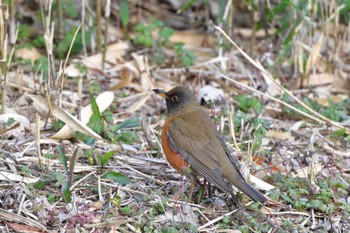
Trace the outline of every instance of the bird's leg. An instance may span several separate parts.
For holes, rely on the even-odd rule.
[[[237,209],[241,204],[239,197],[238,198],[237,194],[235,195],[232,191],[231,193],[232,201],[233,205],[231,206],[235,206]]]
[[[189,193],[189,198],[188,202],[190,203],[192,199],[193,190],[196,183],[196,178],[198,177],[194,176],[193,175],[192,180]]]
[[[208,190],[209,198],[212,198],[212,192],[211,185],[208,181]]]

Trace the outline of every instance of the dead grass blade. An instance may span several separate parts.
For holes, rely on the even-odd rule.
[[[287,94],[295,101],[300,105],[305,108],[313,114],[320,118],[321,119],[318,119],[309,114],[297,109],[294,107],[278,99],[249,87],[248,89],[257,93],[259,93],[267,97],[284,105],[285,106],[294,110],[306,117],[322,124],[324,124],[328,123],[340,129],[344,129],[349,133],[350,133],[350,129],[348,129],[338,123],[331,120],[327,118],[315,111],[300,100],[289,91],[276,81],[266,69],[258,62],[254,60],[248,55],[218,26],[215,26],[216,29],[225,36],[228,41],[244,56],[247,60],[259,70],[269,79],[275,83],[283,92]],[[234,80],[226,76],[223,75],[221,76],[236,83],[239,83]],[[243,85],[247,88],[249,86]],[[241,85],[242,86],[240,82],[239,85]]]
[[[18,222],[22,223],[38,228],[44,232],[48,232],[47,231],[46,227],[37,221],[36,220],[13,213],[8,212],[0,209],[0,219],[5,220],[11,222]]]
[[[79,131],[92,137],[96,139],[102,139],[102,137],[89,128],[83,123],[69,113],[63,109],[51,103],[52,107],[52,114],[59,119],[65,123],[68,128],[73,132],[71,132],[72,136],[75,131]],[[28,95],[35,103],[34,107],[41,113],[43,114],[47,114],[49,110],[49,106],[46,99],[40,96],[36,95],[30,95],[32,94]],[[67,138],[63,138],[55,137],[56,133],[52,138],[59,139],[65,139]]]
[[[113,92],[105,92],[101,94],[96,98],[96,102],[99,107],[99,109],[101,113],[107,109],[113,101],[114,97],[114,96]],[[67,139],[71,138],[78,129],[77,127],[72,126],[67,123],[64,127],[51,137],[51,138],[58,139]],[[91,104],[89,104],[81,110],[81,121],[78,121],[85,127],[83,128],[87,128],[93,132],[91,129],[86,126],[90,118],[93,113],[92,109]],[[102,138],[98,135],[100,140]],[[93,133],[97,135],[95,132]]]
[[[139,99],[135,102],[129,107],[124,111],[128,112],[133,112],[137,111],[140,107],[144,105],[144,104],[149,98],[152,94],[152,92],[144,92],[146,93],[142,93],[144,96],[145,94],[145,96]]]
[[[39,178],[33,178],[35,177],[29,178],[31,177],[26,177],[16,174],[10,172],[2,171],[0,173],[0,180],[5,181],[19,182],[23,182],[27,184],[35,183],[35,182],[39,181]]]

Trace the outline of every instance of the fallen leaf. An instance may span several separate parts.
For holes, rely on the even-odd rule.
[[[312,86],[324,85],[333,83],[336,78],[335,74],[329,73],[322,73],[320,74],[311,74],[309,77],[307,82],[305,83],[304,84],[305,87]]]
[[[127,112],[133,112],[137,111],[140,107],[144,105],[144,104],[152,94],[152,92],[145,92],[145,96],[140,98],[135,102],[132,104],[126,109],[124,110]]]
[[[169,38],[169,41],[175,43],[183,43],[186,45],[201,47],[208,47],[213,48],[215,47],[217,43],[217,38],[212,35],[208,33],[194,30],[186,30],[184,31],[175,31],[173,35]]]
[[[126,50],[130,47],[127,43],[121,41],[121,42],[116,43],[108,46],[106,51],[105,60],[106,65],[105,69],[110,67],[123,60],[123,56],[126,54]],[[100,70],[102,70],[103,66],[102,65],[103,55],[102,53],[98,53],[78,61],[80,63],[88,68]],[[64,72],[67,76],[72,77],[78,77],[81,73],[78,68],[76,64],[72,63],[67,67],[66,68]]]
[[[25,59],[30,60],[34,65],[35,60],[39,59],[40,58],[45,57],[34,47],[29,48],[25,47],[22,47],[24,48],[19,48],[15,50],[15,56],[22,59]]]
[[[209,101],[216,102],[222,102],[224,98],[224,91],[220,88],[216,88],[212,86],[207,85],[205,86],[199,90],[198,96],[197,98],[199,102],[200,103],[204,102],[203,101],[208,103]]]
[[[40,180],[40,179],[36,177],[37,178],[31,177],[33,178],[27,177],[26,177],[16,174],[4,171],[0,171],[0,180],[5,181],[22,182],[29,184],[34,183]]]
[[[100,135],[97,134],[83,123],[69,113],[63,109],[57,106],[52,103],[52,114],[59,119],[64,122],[70,131],[68,135],[72,136],[74,132],[78,130],[79,131],[88,135],[96,139],[102,139]],[[33,105],[36,110],[44,115],[48,113],[49,111],[49,107],[47,101],[44,97],[36,95],[27,95],[36,103]],[[53,136],[50,138],[61,139],[66,139],[71,137],[61,138],[56,138],[55,135],[57,135],[60,131]],[[60,136],[67,136],[67,134],[60,135],[59,133]]]
[[[101,94],[96,98],[96,102],[98,106],[101,113],[107,109],[113,101],[114,97],[114,96],[113,92],[105,92]],[[51,138],[56,139],[68,139],[72,137],[77,129],[79,128],[75,127],[70,126],[72,125],[66,124],[64,127],[51,137]],[[95,134],[98,135],[96,133],[86,126],[90,118],[93,113],[92,109],[91,104],[89,104],[81,110],[81,124],[86,128],[90,130]],[[99,136],[98,134],[99,138],[102,138]]]
[[[286,132],[274,130],[269,130],[267,131],[265,136],[269,138],[272,138],[277,139],[283,141],[289,140],[290,141],[294,140],[294,137],[289,133],[291,132]]]

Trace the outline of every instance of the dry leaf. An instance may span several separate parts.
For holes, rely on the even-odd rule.
[[[308,79],[308,83],[307,81],[304,85],[305,87],[312,86],[324,85],[333,83],[336,78],[335,74],[329,73],[322,73],[320,74],[311,74]]]
[[[285,141],[286,140],[294,140],[294,137],[289,133],[291,132],[286,132],[274,130],[271,130],[267,131],[265,136],[268,138],[273,138],[279,140]]]
[[[144,97],[140,97],[137,101],[130,105],[125,111],[128,112],[134,112],[138,110],[143,104],[144,106],[144,104],[152,94],[152,92],[145,92],[145,96]]]
[[[52,103],[52,114],[57,118],[66,123],[66,126],[61,129],[61,130],[66,127],[67,128],[68,126],[68,130],[71,130],[71,136],[77,130],[92,137],[96,139],[102,139],[100,135],[97,134],[92,130],[76,118],[66,111],[57,106]],[[37,109],[37,111],[44,115],[48,113],[49,111],[49,107],[46,99],[40,96],[36,95],[27,95],[36,103],[32,106]],[[62,131],[57,132],[52,138],[61,139],[66,139],[71,137],[64,138],[61,138],[53,137]],[[63,135],[61,136],[65,136],[67,135]]]
[[[35,177],[29,178],[31,177],[26,177],[16,174],[4,171],[0,171],[0,180],[5,181],[19,182],[23,182],[27,184],[34,183],[40,180],[41,179],[37,177],[33,178]]]
[[[322,169],[322,164],[318,163],[318,164],[311,168],[310,166],[302,168],[299,169],[294,172],[296,173],[291,173],[289,174],[293,177],[305,178],[308,178],[309,175],[312,171],[315,174],[321,171]]]
[[[251,28],[238,28],[235,30],[236,34],[237,34],[247,38],[251,38],[253,35],[253,29]],[[255,38],[259,39],[267,37],[266,36],[265,29],[261,29],[254,32],[254,34]],[[271,35],[275,33],[276,31],[276,29],[274,28],[268,28],[268,34]]]
[[[136,64],[136,66],[140,72],[141,75],[140,80],[141,87],[143,91],[149,91],[153,89],[154,89],[153,83],[151,82],[150,77],[147,71],[147,65],[145,62],[145,57],[143,56],[141,56],[135,53],[132,53],[132,56]]]
[[[215,47],[217,42],[215,37],[209,33],[192,30],[188,30],[184,31],[176,31],[169,39],[170,42],[177,43],[183,43],[186,45],[194,46],[199,47],[208,47],[213,48]]]
[[[254,184],[254,185],[257,189],[267,191],[275,188],[275,186],[271,185],[268,183],[252,175],[250,175],[249,180],[250,182]]]
[[[101,113],[107,109],[113,101],[114,97],[114,96],[113,92],[105,92],[101,94],[96,98],[96,102],[98,106]],[[77,129],[77,128],[72,126],[72,125],[67,124],[60,130],[54,135],[50,138],[57,139],[68,139],[72,137]],[[91,129],[86,126],[90,118],[93,113],[92,109],[91,104],[89,104],[81,110],[81,124],[84,125],[84,128],[87,128],[93,132]],[[99,136],[98,134],[99,138],[102,138]]]
[[[20,122],[23,125],[28,128],[30,128],[30,121],[24,116],[18,114],[12,113],[8,113],[6,114],[1,114],[0,117],[0,123],[7,123],[9,119],[13,118],[12,119],[16,122]]]
[[[45,226],[43,225],[39,222],[35,220],[28,217],[24,217],[16,213],[12,213],[5,210],[0,209],[0,218],[2,221],[19,222],[38,228],[40,231],[37,232],[48,232]]]
[[[200,103],[202,103],[202,101],[209,102],[209,101],[216,102],[221,102],[224,98],[224,91],[220,88],[216,88],[212,86],[207,85],[205,86],[199,90],[198,96],[197,98]]]
[[[111,90],[114,91],[118,90],[126,86],[131,83],[131,82],[133,78],[133,74],[130,70],[125,67],[120,70],[119,71],[120,78],[120,82],[117,84],[111,87]]]
[[[264,72],[262,72],[263,77],[266,83],[266,84],[268,87],[266,91],[266,92],[272,96],[275,96],[280,94],[281,93],[281,89],[279,87],[275,82],[278,82],[276,83],[280,84],[280,80],[277,79],[276,78],[274,83]]]
[[[108,46],[105,59],[106,63],[106,67],[104,68],[108,68],[114,65],[123,60],[123,56],[125,55],[126,51],[129,47],[128,43],[123,42],[119,42],[115,44],[113,44]],[[88,68],[96,69],[98,70],[102,70],[102,64],[103,54],[99,53],[83,59],[78,62],[82,64]],[[66,68],[64,73],[68,76],[71,77],[78,77],[81,73],[74,63],[73,63]]]
[[[315,66],[318,59],[319,54],[322,47],[323,38],[324,38],[323,34],[321,34],[315,46],[313,47],[311,52],[308,58],[305,70],[305,77],[309,78],[308,77],[311,71],[311,68]],[[308,83],[309,79],[308,81],[305,83]]]
[[[31,60],[32,64],[34,64],[35,60],[39,59],[40,58],[45,57],[34,47],[29,48],[23,47],[25,48],[19,48],[15,50],[15,56],[22,59],[26,59]]]

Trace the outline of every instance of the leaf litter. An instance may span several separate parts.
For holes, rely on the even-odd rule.
[[[191,8],[179,18],[173,14],[163,15],[179,1],[168,1],[173,3],[143,8],[139,5],[129,6],[129,10],[142,12],[147,16],[129,14],[129,26],[136,23],[138,17],[148,20],[147,15],[153,14],[171,25],[178,21],[179,27],[169,39],[169,43],[183,43],[178,51],[169,45],[165,45],[162,51],[133,44],[125,38],[137,32],[131,30],[127,36],[111,21],[107,22],[109,32],[113,31],[120,36],[118,42],[112,34],[105,53],[95,51],[92,44],[88,56],[72,53],[65,71],[59,98],[52,97],[53,102],[48,102],[44,63],[34,70],[23,63],[10,63],[6,83],[5,109],[0,116],[1,185],[0,190],[1,204],[0,215],[7,227],[19,231],[27,230],[42,232],[72,231],[147,232],[232,232],[325,231],[346,231],[350,223],[349,176],[349,89],[350,83],[346,52],[349,46],[345,31],[340,29],[337,33],[343,33],[344,37],[334,37],[336,29],[345,26],[332,21],[312,35],[306,36],[309,25],[305,23],[296,25],[293,39],[284,41],[285,45],[293,44],[288,56],[294,63],[295,68],[286,60],[279,64],[273,46],[276,39],[265,35],[275,33],[274,29],[262,31],[238,26],[230,37],[224,27],[212,27],[212,33],[186,28],[181,22],[191,15]],[[240,162],[240,168],[248,181],[267,193],[271,205],[263,206],[251,202],[243,195],[238,194],[242,204],[235,207],[231,198],[212,187],[202,190],[198,184],[192,204],[187,202],[190,182],[167,164],[160,146],[160,136],[165,114],[165,106],[162,100],[152,93],[153,88],[169,89],[178,85],[184,85],[194,91],[231,147]],[[86,126],[93,114],[89,93],[94,95],[103,120],[104,129],[100,135]],[[35,48],[31,50],[22,49],[15,53],[16,59],[28,60],[32,63],[41,58],[46,51]],[[162,34],[156,32],[165,28],[156,22],[151,34],[156,42]],[[218,37],[229,49],[218,56]],[[76,132],[83,133],[97,140],[88,143],[77,136]],[[57,145],[63,149],[61,155],[67,158],[66,163],[59,159]],[[159,64],[152,59],[156,56],[163,56],[164,64]],[[65,125],[59,130],[53,130],[59,119]],[[256,38],[254,48],[250,47],[248,38]],[[74,157],[78,147],[82,152],[81,156]],[[199,15],[205,15],[200,7],[196,5]],[[63,195],[69,195],[71,200],[68,204]],[[233,3],[234,8],[240,9],[241,5]],[[234,98],[241,94],[248,98]],[[269,62],[276,63],[274,67],[269,67]],[[202,191],[204,198],[198,201]],[[117,2],[111,5],[118,9]],[[190,55],[187,50],[193,52],[195,56]]]

